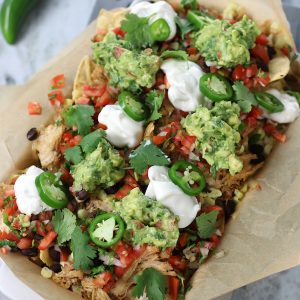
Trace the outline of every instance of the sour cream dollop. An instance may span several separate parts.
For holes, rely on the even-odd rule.
[[[181,61],[173,59],[169,59],[164,62],[161,66],[161,68],[166,75],[169,86],[168,95],[170,101],[174,107],[180,110],[187,112],[191,112],[195,111],[198,106],[201,105],[204,100],[204,97],[200,91],[199,87],[199,83],[200,79],[204,74],[200,67],[197,64],[190,61]]]
[[[283,92],[273,89],[267,91],[267,93],[271,94],[280,100],[284,106],[284,110],[282,112],[274,113],[268,113],[265,109],[264,111],[264,115],[265,117],[274,121],[278,123],[290,123],[294,121],[299,117],[300,111],[299,105],[296,98]]]
[[[27,215],[38,214],[46,210],[52,210],[52,208],[45,204],[40,197],[37,189],[35,184],[35,180],[37,176],[44,172],[43,170],[34,166],[32,166],[27,169],[26,173],[20,176],[15,182],[14,189],[16,197],[16,201],[19,211]]]
[[[145,195],[150,198],[154,199],[160,202],[176,215],[179,217],[179,228],[184,228],[192,223],[201,207],[196,198],[197,197],[190,196],[186,194],[176,185],[172,182],[168,176],[168,168],[160,166],[153,166],[149,168],[148,175],[150,182],[146,191]]]
[[[176,34],[176,26],[175,19],[177,15],[175,11],[173,9],[171,5],[164,1],[160,1],[153,3],[152,3],[145,1],[134,1],[130,7],[130,12],[139,16],[140,17],[147,17],[151,16],[149,21],[149,25],[153,23],[157,20],[162,18],[163,19],[167,22],[170,28],[170,32],[169,36],[167,40],[171,40]]]
[[[114,146],[121,147],[126,147],[132,148],[138,145],[142,139],[143,131],[143,122],[138,122],[130,118],[122,109],[119,105],[115,104],[116,105],[106,105],[101,111],[98,116],[98,122],[107,126],[106,132],[107,138]]]

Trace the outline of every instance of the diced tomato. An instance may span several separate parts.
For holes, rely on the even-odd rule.
[[[62,140],[65,142],[67,142],[73,138],[73,136],[71,132],[69,131],[68,131],[64,133],[62,137]]]
[[[246,75],[246,70],[244,66],[240,64],[241,65],[237,65],[234,70],[232,74],[232,79],[235,80],[239,80],[243,81],[245,79]]]
[[[210,240],[213,244],[213,248],[215,248],[219,245],[220,241],[220,237],[218,235],[214,234],[213,234],[211,238],[210,239]]]
[[[46,231],[48,232],[53,231],[53,228],[50,222],[46,224],[45,227]]]
[[[61,170],[60,170],[62,174],[61,179],[64,183],[66,183],[70,186],[72,185],[74,180],[72,176],[69,171],[65,168],[61,168]]]
[[[93,279],[93,284],[101,288],[103,288],[109,281],[113,280],[113,277],[111,272],[103,272],[103,273],[96,275],[98,276]]]
[[[70,255],[69,251],[63,248],[61,248],[60,251],[60,262],[64,262],[68,261],[69,255]]]
[[[16,199],[14,199],[10,201],[9,202],[5,207],[3,211],[3,214],[8,214],[6,215],[11,216],[13,215],[17,212],[18,208],[16,201]]]
[[[288,57],[289,57],[290,53],[290,51],[288,47],[284,47],[280,49],[283,54]]]
[[[267,35],[263,33],[262,33],[256,37],[256,44],[263,45],[261,46],[266,46],[268,43],[269,42],[268,39]]]
[[[189,47],[191,48],[187,48],[187,53],[190,55],[194,55],[198,53],[198,52],[197,48],[193,47]]]
[[[127,175],[124,180],[126,184],[127,184],[134,188],[139,186],[138,185],[138,184],[134,177],[130,176],[132,175]]]
[[[118,266],[115,266],[114,268],[114,272],[116,276],[120,278],[121,277],[122,277],[127,270],[127,268]]]
[[[182,248],[183,248],[187,245],[188,239],[188,234],[184,232],[180,234],[177,244]]]
[[[178,255],[174,255],[176,256],[170,256],[169,261],[169,262],[172,266],[174,268],[180,271],[184,271],[187,267],[187,261],[183,258]]]
[[[83,86],[84,94],[85,96],[90,97],[101,97],[104,93],[106,90],[106,85],[98,86],[85,85]]]
[[[68,141],[68,145],[71,147],[73,147],[79,144],[82,138],[80,135],[77,135],[75,136],[71,139]]]
[[[39,221],[43,222],[44,221],[51,220],[52,218],[52,211],[48,210],[50,211],[44,211],[39,214]]]
[[[0,209],[2,209],[4,205],[4,201],[1,197],[0,199]]]
[[[182,145],[191,151],[193,147],[194,146],[196,141],[196,137],[194,136],[188,136],[190,135],[187,136],[181,141]]]
[[[286,136],[284,133],[282,133],[276,129],[276,127],[270,123],[266,123],[264,126],[264,129],[267,134],[270,135],[276,140],[281,143],[283,143],[285,142],[287,137]]]
[[[10,232],[7,233],[7,232],[0,231],[0,241],[2,240],[6,240],[18,242],[19,240],[19,239],[14,233]]]
[[[172,300],[177,300],[178,298],[179,289],[180,285],[180,281],[177,277],[173,276],[168,276],[168,286],[169,294]]]
[[[209,205],[211,206],[207,206],[203,208],[203,212],[208,213],[213,211],[217,211],[218,213],[218,218],[223,216],[224,214],[223,208],[217,205]]]
[[[263,112],[259,107],[255,106],[253,106],[251,110],[248,114],[248,116],[252,117],[256,119],[260,118],[263,114]]]
[[[247,67],[246,70],[246,74],[245,74],[247,78],[250,78],[256,76],[257,72],[258,72],[258,68],[256,64],[251,64],[251,66]]]
[[[266,64],[268,64],[270,59],[268,53],[267,48],[264,46],[257,44],[251,51],[252,56],[257,57],[255,58],[259,58]]]
[[[22,250],[27,249],[31,247],[32,247],[32,239],[28,238],[21,238],[17,244],[17,247]]]
[[[125,36],[125,32],[120,28],[122,27],[118,27],[112,30],[116,35],[117,35],[121,37],[124,37]]]
[[[163,42],[162,47],[163,50],[165,50],[169,48],[170,46],[171,45],[167,42]]]
[[[129,193],[133,188],[131,185],[125,184],[119,191],[115,193],[115,195],[116,199],[120,200],[121,199],[128,195]]]
[[[53,91],[49,93],[48,92],[48,97],[49,101],[52,106],[56,105],[61,106],[64,104],[65,98],[65,97],[61,90],[60,92],[59,90],[57,91]]]
[[[39,220],[37,220],[36,223],[36,230],[39,235],[45,237],[46,235],[46,229],[43,223]]]
[[[74,103],[81,105],[85,105],[89,104],[90,100],[91,99],[86,96],[84,95],[82,96],[74,101],[76,102]]]
[[[270,76],[266,74],[264,77],[257,77],[255,78],[258,84],[264,87],[268,85],[270,81]]]
[[[217,73],[218,72],[218,68],[215,66],[210,66],[210,72],[213,73]]]
[[[103,130],[107,130],[107,126],[105,124],[99,123],[98,125],[98,129],[99,128]]]
[[[152,142],[156,145],[160,145],[164,143],[168,138],[167,135],[157,135],[152,137]]]
[[[51,88],[52,89],[60,89],[65,87],[65,78],[64,74],[60,74],[52,78],[50,82]]]
[[[110,104],[114,104],[116,101],[117,100],[113,98],[108,90],[106,90],[101,97],[96,98],[95,103],[95,108],[101,108],[105,106]]]
[[[56,238],[57,237],[57,233],[53,231],[51,231],[47,233],[45,237],[41,241],[38,247],[39,250],[44,250],[48,248],[49,248],[49,247]]]
[[[28,111],[29,115],[41,115],[42,111],[42,107],[40,103],[32,101],[33,102],[29,102],[27,106]]]
[[[13,188],[9,188],[11,189],[6,189],[4,193],[5,195],[5,197],[15,197],[15,192]]]

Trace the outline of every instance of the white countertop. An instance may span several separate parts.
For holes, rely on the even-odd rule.
[[[108,6],[112,6],[114,1],[110,0],[87,0],[83,1],[61,0],[52,0],[50,1],[41,1],[41,7],[31,15],[30,20],[25,28],[21,38],[15,46],[10,46],[5,43],[2,36],[0,36],[0,85],[15,84],[21,84],[25,82],[48,61],[53,57],[75,37],[84,30],[89,22],[93,10],[98,1],[102,4]],[[233,293],[232,300],[263,300],[267,299],[278,300],[286,299],[289,300],[300,299],[300,267],[292,269],[259,281],[253,284],[240,288]],[[8,299],[0,291],[0,300]],[[0,278],[0,290],[3,289],[4,283]],[[4,0],[0,0],[0,5],[3,1]],[[25,299],[34,299],[26,297]]]

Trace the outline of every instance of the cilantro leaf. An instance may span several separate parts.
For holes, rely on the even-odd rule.
[[[129,13],[129,15],[128,13],[123,21],[122,19],[121,25],[121,29],[126,33],[125,36],[125,40],[131,43],[133,47],[140,48],[145,48],[154,44],[154,40],[151,34],[149,23],[149,18],[145,17],[140,17],[135,14],[133,14]]]
[[[253,93],[251,93],[247,87],[240,81],[236,81],[233,86],[233,88],[235,92],[235,99],[243,112],[250,112],[251,110],[252,105],[256,105],[258,103],[257,102]]]
[[[76,217],[69,209],[65,208],[62,210],[57,210],[54,215],[52,219],[52,224],[55,231],[58,235],[57,239],[59,244],[61,244],[65,242],[70,240],[72,236],[72,234],[76,226]]]
[[[97,147],[102,138],[104,138],[106,135],[104,131],[102,130],[96,130],[91,133],[87,135],[81,140],[80,145],[82,149],[82,150],[85,154],[93,152]]]
[[[188,60],[188,55],[185,51],[181,50],[166,50],[168,51],[164,51],[161,55],[162,60],[163,59],[172,58],[182,60]]]
[[[138,174],[143,174],[146,170],[149,165],[153,166],[155,165],[160,166],[164,166],[169,165],[170,161],[169,159],[163,151],[155,145],[149,141],[143,141],[141,145],[138,148],[131,152],[130,157],[130,161],[129,159],[130,164]]]
[[[184,8],[186,8],[196,10],[198,7],[197,0],[181,0],[180,5]]]
[[[148,93],[145,101],[146,105],[150,108],[151,114],[149,118],[148,117],[148,121],[154,121],[158,119],[162,116],[160,112],[159,114],[159,108],[160,110],[164,97],[164,93],[160,93],[154,90],[152,90],[152,91]]]
[[[213,235],[216,229],[216,223],[218,212],[216,211],[212,211],[208,213],[203,213],[199,216],[196,218],[196,222],[199,236],[204,239],[209,238]]]
[[[75,229],[72,234],[71,241],[71,249],[73,253],[74,259],[74,268],[78,270],[80,269],[83,270],[88,270],[93,264],[92,260],[96,257],[97,253],[96,249],[88,244],[89,240],[90,240],[89,236],[87,232],[82,232],[80,227],[76,225]]]
[[[179,18],[181,17],[176,16],[175,18],[175,22],[177,25],[179,29],[181,38],[184,39],[185,35],[190,32],[194,30],[195,29],[193,25],[188,21],[185,19]]]
[[[132,295],[135,297],[139,297],[143,296],[145,290],[148,299],[151,300],[164,300],[164,299],[166,292],[166,277],[160,273],[160,272],[153,268],[148,268],[143,271],[141,275],[137,275],[134,279],[136,283],[136,285],[132,291]]]
[[[84,136],[85,135],[89,133],[91,129],[91,127],[94,123],[93,122],[92,115],[93,117],[95,111],[94,110],[93,106],[87,105],[74,105],[62,112],[62,115],[66,124],[69,128],[74,127],[78,128],[77,129],[79,134]]]
[[[73,147],[69,148],[64,151],[64,156],[67,161],[76,164],[80,163],[83,159],[83,154],[87,154],[93,152],[97,147],[102,138],[106,136],[105,132],[102,130],[96,130],[87,135],[81,140],[80,144]]]
[[[80,163],[83,159],[82,151],[79,145],[72,147],[65,150],[64,153],[64,157],[66,161],[71,162],[74,164],[76,164]]]

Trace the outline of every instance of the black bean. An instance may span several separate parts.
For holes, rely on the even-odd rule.
[[[62,268],[61,264],[59,263],[54,263],[51,267],[50,269],[55,273],[57,273],[61,272]]]
[[[231,200],[225,201],[221,199],[217,199],[215,203],[223,208],[225,216],[225,222],[226,222],[230,219],[231,215],[235,212],[236,206],[237,205],[235,201],[233,200]]]
[[[22,255],[30,257],[34,257],[38,255],[38,249],[36,248],[30,248],[22,250],[21,251]]]
[[[264,151],[264,147],[262,145],[258,144],[250,144],[249,147],[249,151],[254,154],[262,154]]]
[[[262,153],[258,154],[256,154],[257,158],[256,159],[252,159],[250,162],[250,163],[255,165],[260,163],[264,161],[266,158],[264,154]]]
[[[205,59],[202,57],[200,57],[200,58],[197,62],[200,66],[203,71],[203,72],[208,73],[210,72],[210,67],[206,65]]]
[[[53,260],[53,261],[58,262],[60,262],[60,252],[55,250],[54,247],[50,247],[48,251],[50,256]]]
[[[268,45],[267,47],[268,55],[270,59],[274,58],[275,54],[276,56],[276,51],[274,47]]]
[[[75,194],[76,198],[78,198],[80,200],[85,201],[89,200],[90,196],[88,192],[86,190],[82,189],[82,190],[76,192]]]
[[[10,251],[13,253],[18,252],[19,252],[19,249],[16,247],[12,247]]]
[[[260,59],[256,59],[256,63],[258,68],[266,72],[270,71],[269,70],[269,68],[267,64],[265,63]]]
[[[34,214],[32,214],[31,217],[31,221],[34,221],[39,219],[39,216]]]
[[[118,182],[118,183],[106,189],[105,190],[106,193],[109,194],[114,194],[123,186],[123,182]]]
[[[33,238],[35,239],[33,240],[39,241],[43,239],[44,237],[36,233]]]
[[[33,141],[34,140],[38,137],[38,133],[37,128],[31,128],[27,133],[27,138],[29,141]]]

